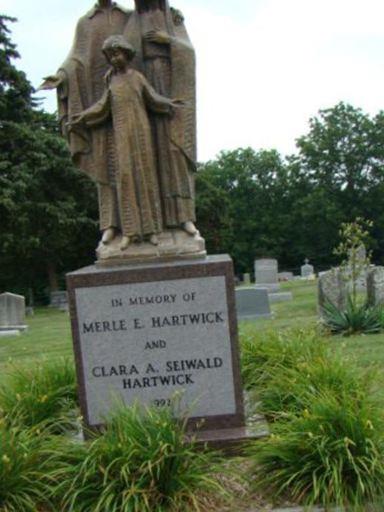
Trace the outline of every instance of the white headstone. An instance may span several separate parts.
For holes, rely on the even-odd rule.
[[[249,273],[245,273],[243,276],[243,284],[246,285],[250,285],[251,283],[251,277]]]
[[[25,297],[11,293],[4,293],[0,295],[0,330],[4,331],[9,330],[25,330],[27,327],[25,323]]]
[[[384,305],[384,267],[380,266],[374,268],[368,272],[367,281],[367,294],[368,302],[371,306]]]
[[[305,264],[301,266],[301,277],[305,278],[309,278],[313,276],[314,274],[314,269],[313,265],[309,264],[309,260],[307,258],[305,261]]]
[[[59,309],[63,311],[68,311],[69,307],[68,303],[68,299],[67,292],[65,291],[52,291],[50,295],[50,306]]]
[[[320,273],[318,284],[318,302],[320,315],[323,315],[323,308],[325,304],[330,302],[340,310],[345,309],[347,302],[347,284],[345,278],[339,268],[336,268],[329,271]]]
[[[275,291],[279,290],[278,275],[278,263],[276,259],[260,259],[255,261],[255,274],[256,288],[266,288],[270,291]]]
[[[278,277],[279,281],[290,281],[294,279],[294,277],[293,272],[280,272],[282,273],[278,273]]]

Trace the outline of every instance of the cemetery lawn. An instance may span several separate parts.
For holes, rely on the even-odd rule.
[[[61,357],[72,356],[72,343],[71,338],[69,314],[61,311],[46,307],[35,309],[34,316],[27,317],[27,323],[29,327],[27,332],[16,337],[0,337],[0,367],[2,367],[11,360],[15,363],[33,364],[33,360],[40,359],[57,359]],[[0,371],[0,381],[2,373]]]
[[[4,379],[9,361],[13,363],[33,367],[36,362],[43,360],[53,361],[65,357],[73,358],[69,314],[50,308],[36,308],[34,316],[26,318],[30,330],[18,337],[8,337],[0,338],[0,385]],[[318,328],[317,305],[317,282],[297,281],[281,284],[282,291],[290,291],[294,294],[292,301],[272,305],[273,318],[251,321],[242,321],[239,326],[240,336],[250,333],[266,334],[271,332],[280,332],[290,329],[314,329]],[[336,352],[340,351],[345,359],[352,359],[363,371],[368,367],[377,369],[375,396],[384,405],[384,343],[384,333],[375,335],[360,335],[347,338],[338,336],[326,338]],[[248,489],[227,508],[219,509],[223,512],[229,512],[233,510],[240,512],[250,512],[250,510],[265,510],[265,498],[261,493]],[[240,472],[247,472],[250,466],[248,459],[243,460]],[[234,461],[238,471],[240,461]]]
[[[55,359],[68,356],[72,357],[72,347],[69,314],[50,308],[36,308],[34,316],[26,318],[30,330],[18,337],[8,337],[0,338],[0,367],[4,366],[10,359],[14,362],[30,364],[37,359]],[[241,321],[240,326],[240,333],[256,330],[260,332],[265,331],[279,331],[291,328],[315,328],[317,324],[317,283],[312,281],[295,281],[281,284],[282,291],[292,291],[293,295],[292,301],[272,305],[273,319],[261,319],[253,321]],[[374,366],[378,369],[379,375],[384,375],[384,333],[372,335],[358,335],[347,338],[337,336],[329,338],[336,350],[343,350],[346,355],[354,359],[360,367]],[[384,390],[382,396],[384,402]]]

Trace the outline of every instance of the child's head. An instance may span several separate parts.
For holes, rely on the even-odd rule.
[[[103,45],[102,50],[108,61],[113,67],[119,67],[125,64],[130,62],[134,57],[136,52],[132,45],[126,40],[124,36],[120,35],[113,35],[106,39]]]

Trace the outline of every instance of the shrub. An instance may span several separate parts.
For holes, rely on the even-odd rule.
[[[261,402],[260,409],[270,421],[289,420],[292,414],[296,414],[307,408],[311,408],[313,401],[323,394],[329,394],[342,402],[346,400],[359,401],[365,398],[369,391],[373,379],[373,375],[360,375],[356,368],[351,364],[347,366],[342,359],[334,354],[332,357],[324,356],[310,361],[298,362],[296,366],[287,368],[283,367],[276,368],[273,376],[266,387],[260,389],[258,395]]]
[[[208,503],[209,496],[226,497],[226,492],[215,473],[222,469],[217,453],[198,450],[194,442],[185,442],[185,426],[175,422],[167,410],[149,410],[144,414],[137,406],[129,409],[122,409],[108,422],[105,433],[96,437],[87,445],[68,445],[64,462],[55,475],[56,480],[60,483],[55,493],[62,496],[61,510],[77,512],[160,512],[168,510],[201,510],[203,505]],[[205,510],[214,510],[212,503]]]
[[[49,475],[54,465],[51,458],[47,454],[52,450],[47,448],[47,441],[35,430],[21,430],[17,428],[8,428],[3,421],[0,427],[0,510],[6,512],[35,512],[39,510],[49,511],[48,496],[52,489],[49,479]]]
[[[314,332],[289,331],[282,335],[269,336],[253,344],[249,338],[245,343],[245,354],[248,372],[255,371],[256,377],[247,376],[250,387],[260,401],[259,407],[272,422],[270,426],[272,433],[271,438],[257,443],[250,451],[254,461],[254,480],[258,490],[269,493],[278,499],[288,499],[302,505],[336,505],[358,507],[380,498],[384,487],[384,456],[383,417],[381,411],[372,398],[373,375],[365,375],[338,353],[331,351],[328,343],[323,343]]]
[[[299,364],[314,360],[316,358],[323,358],[328,349],[328,344],[324,339],[319,337],[315,331],[308,330],[291,329],[284,332],[254,333],[247,335],[241,334],[241,343],[242,373],[245,389],[250,390],[255,389],[259,390],[268,385],[269,381],[273,378],[279,368],[294,368]]]
[[[384,324],[384,319],[383,308],[380,306],[370,306],[366,303],[359,303],[348,296],[347,305],[344,310],[338,309],[335,305],[330,302],[326,303],[323,307],[323,325],[329,330],[331,334],[340,334],[346,336],[362,333],[367,334],[377,333],[383,330]]]
[[[7,423],[24,427],[40,426],[46,428],[50,427],[51,431],[58,433],[71,428],[75,428],[77,400],[75,372],[73,362],[67,359],[59,361],[40,363],[33,367],[21,366],[11,366],[6,381],[0,388],[0,406],[1,414]]]
[[[351,399],[347,396],[337,397],[332,393],[314,396],[310,409],[304,409],[301,415],[293,415],[291,421],[275,424],[273,437],[254,447],[256,486],[278,497],[288,497],[298,503],[306,505],[319,504],[325,506],[333,505],[353,507],[364,510],[364,505],[381,498],[383,493],[384,473],[384,446],[382,432],[383,425],[381,412],[365,397],[359,401]]]

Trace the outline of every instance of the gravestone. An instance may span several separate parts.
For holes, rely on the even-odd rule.
[[[309,264],[309,260],[307,258],[305,261],[305,264],[301,266],[301,277],[304,278],[312,278],[314,275],[314,269],[313,265]]]
[[[50,307],[52,307],[58,309],[62,311],[68,311],[69,308],[68,303],[68,299],[67,292],[65,291],[52,291],[50,295]]]
[[[244,275],[243,273],[243,284],[246,285],[250,285],[251,283],[251,277],[249,273],[245,273]]]
[[[11,293],[4,293],[0,295],[0,331],[8,333],[9,336],[17,333],[17,332],[26,330],[27,326],[25,322],[25,297]]]
[[[191,426],[204,421],[203,430],[213,432],[203,438],[213,443],[219,438],[224,442],[227,431],[231,440],[246,438],[239,360],[235,303],[233,265],[229,256],[211,256],[201,260],[173,261],[168,263],[138,264],[107,268],[92,266],[67,275],[67,281],[82,414],[87,428],[99,428],[119,397],[128,406],[138,400],[142,404],[157,407],[171,406],[176,392],[182,393],[176,415],[189,411]]]
[[[293,272],[282,272],[278,273],[278,280],[281,281],[290,281],[294,279],[294,277]]]
[[[318,303],[320,316],[323,316],[323,308],[326,303],[330,302],[340,310],[345,309],[347,302],[347,284],[345,278],[339,268],[336,268],[329,271],[320,273],[318,283]]]
[[[239,319],[266,318],[271,318],[271,313],[268,293],[268,289],[257,288],[251,288],[247,289],[236,289],[236,303],[237,315]]]
[[[368,271],[367,280],[367,297],[369,305],[374,306],[380,305],[384,305],[384,267],[380,266],[372,269]]]
[[[365,245],[361,244],[357,249],[356,254],[356,264],[359,270],[359,271],[355,279],[356,286],[358,291],[365,292],[367,291],[367,279],[369,268],[369,261],[367,258],[367,253]],[[352,275],[353,273],[351,265],[348,265],[346,271],[350,277],[350,281],[349,286],[351,291],[353,286]],[[351,250],[349,256],[351,259]]]
[[[276,259],[260,259],[255,261],[255,274],[256,288],[267,288],[271,292],[279,290],[278,275],[278,263]]]

